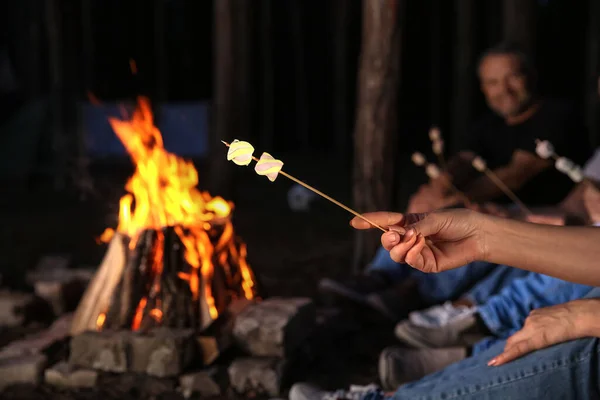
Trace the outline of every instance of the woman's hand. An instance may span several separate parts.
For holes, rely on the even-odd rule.
[[[405,262],[415,268],[427,273],[438,272],[459,267],[478,259],[483,259],[486,251],[485,238],[481,227],[486,217],[481,214],[465,209],[436,211],[426,214],[404,214],[388,212],[380,212],[364,214],[367,218],[380,225],[390,228],[390,232],[384,233],[381,240],[384,248],[389,251],[392,259],[397,262],[401,263]],[[369,229],[373,226],[358,218],[354,218],[351,222],[352,226],[358,229]],[[403,228],[406,232],[403,236],[394,228]]]
[[[508,339],[503,353],[491,360],[487,365],[496,366],[504,364],[536,350],[542,349],[563,342],[580,338],[600,335],[600,316],[597,312],[600,308],[600,299],[582,299],[554,306],[533,310],[525,321],[523,328]]]

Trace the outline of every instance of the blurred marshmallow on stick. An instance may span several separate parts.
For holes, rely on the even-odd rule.
[[[456,195],[458,195],[465,206],[469,206],[471,202],[470,201],[464,192],[460,191],[452,182],[448,175],[443,173],[437,165],[432,163],[428,163],[424,155],[420,152],[416,152],[412,154],[411,159],[414,164],[425,168],[425,172],[428,177],[433,180],[441,177],[452,191],[454,191]]]
[[[566,157],[562,157],[556,154],[554,147],[549,141],[536,139],[536,152],[541,158],[546,159],[552,158],[555,162],[555,168],[568,176],[572,180],[577,183],[584,181],[589,181],[584,175],[582,168]]]
[[[447,165],[445,161],[444,154],[444,142],[442,138],[440,129],[436,126],[432,126],[429,132],[429,137],[432,143],[432,149],[433,153],[437,156],[439,163],[442,169],[447,172]]]

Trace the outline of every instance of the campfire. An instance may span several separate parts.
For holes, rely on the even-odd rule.
[[[256,295],[255,279],[246,259],[246,246],[235,234],[231,218],[233,203],[197,190],[198,174],[192,163],[165,150],[161,134],[155,125],[148,99],[140,98],[136,109],[129,120],[110,118],[110,124],[129,154],[135,166],[135,171],[125,186],[127,193],[121,198],[117,229],[106,228],[99,240],[110,244],[102,264],[87,289],[75,313],[72,328],[73,335],[88,330],[127,329],[144,331],[159,326],[203,330],[237,299],[253,299]]]

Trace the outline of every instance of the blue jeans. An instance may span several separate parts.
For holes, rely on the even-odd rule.
[[[503,351],[505,341],[496,342],[492,347],[417,381],[401,386],[392,397],[398,400],[418,399],[423,400],[460,399],[468,400],[483,399],[579,399],[600,399],[600,375],[599,338],[586,338],[558,344],[532,353],[499,367],[488,367],[487,362]],[[589,298],[600,298],[600,288],[594,288],[584,297]]]
[[[367,267],[367,271],[376,271],[384,273],[395,281],[399,282],[409,277],[416,280],[419,292],[423,300],[429,304],[436,304],[457,298],[472,288],[470,292],[477,299],[476,304],[483,303],[488,298],[497,293],[505,285],[511,282],[514,278],[526,275],[526,271],[508,267],[499,267],[495,264],[484,262],[474,262],[459,268],[435,274],[426,274],[413,268],[406,264],[399,264],[391,259],[388,251],[380,246],[373,260]]]
[[[393,395],[393,399],[402,400],[431,400],[454,399],[472,400],[481,399],[509,399],[514,400],[551,399],[572,400],[600,399],[599,379],[600,353],[599,341],[596,337],[567,342],[534,352],[507,364],[497,367],[488,367],[486,362],[502,352],[505,342],[499,342],[485,351],[454,364],[440,371],[425,377],[418,381],[401,386]]]
[[[515,280],[501,290],[499,294],[490,298],[482,305],[478,307],[478,313],[489,330],[493,333],[495,337],[485,339],[475,345],[473,349],[474,354],[484,350],[500,339],[507,338],[522,328],[524,322],[531,310],[538,308],[560,304],[585,297],[595,288],[591,286],[576,284],[541,274],[531,272],[526,276]]]

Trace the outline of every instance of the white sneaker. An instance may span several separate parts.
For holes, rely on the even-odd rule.
[[[322,390],[315,386],[305,383],[298,383],[293,385],[289,392],[289,400],[366,400],[364,399],[374,400],[383,399],[383,393],[377,385],[373,384],[363,386],[355,385],[351,385],[348,391],[343,389],[331,392]]]
[[[454,306],[451,302],[447,302],[442,305],[434,306],[422,311],[412,312],[409,314],[408,318],[412,325],[425,328],[440,328],[455,323],[472,316],[477,310],[476,306],[469,307],[467,306]]]

